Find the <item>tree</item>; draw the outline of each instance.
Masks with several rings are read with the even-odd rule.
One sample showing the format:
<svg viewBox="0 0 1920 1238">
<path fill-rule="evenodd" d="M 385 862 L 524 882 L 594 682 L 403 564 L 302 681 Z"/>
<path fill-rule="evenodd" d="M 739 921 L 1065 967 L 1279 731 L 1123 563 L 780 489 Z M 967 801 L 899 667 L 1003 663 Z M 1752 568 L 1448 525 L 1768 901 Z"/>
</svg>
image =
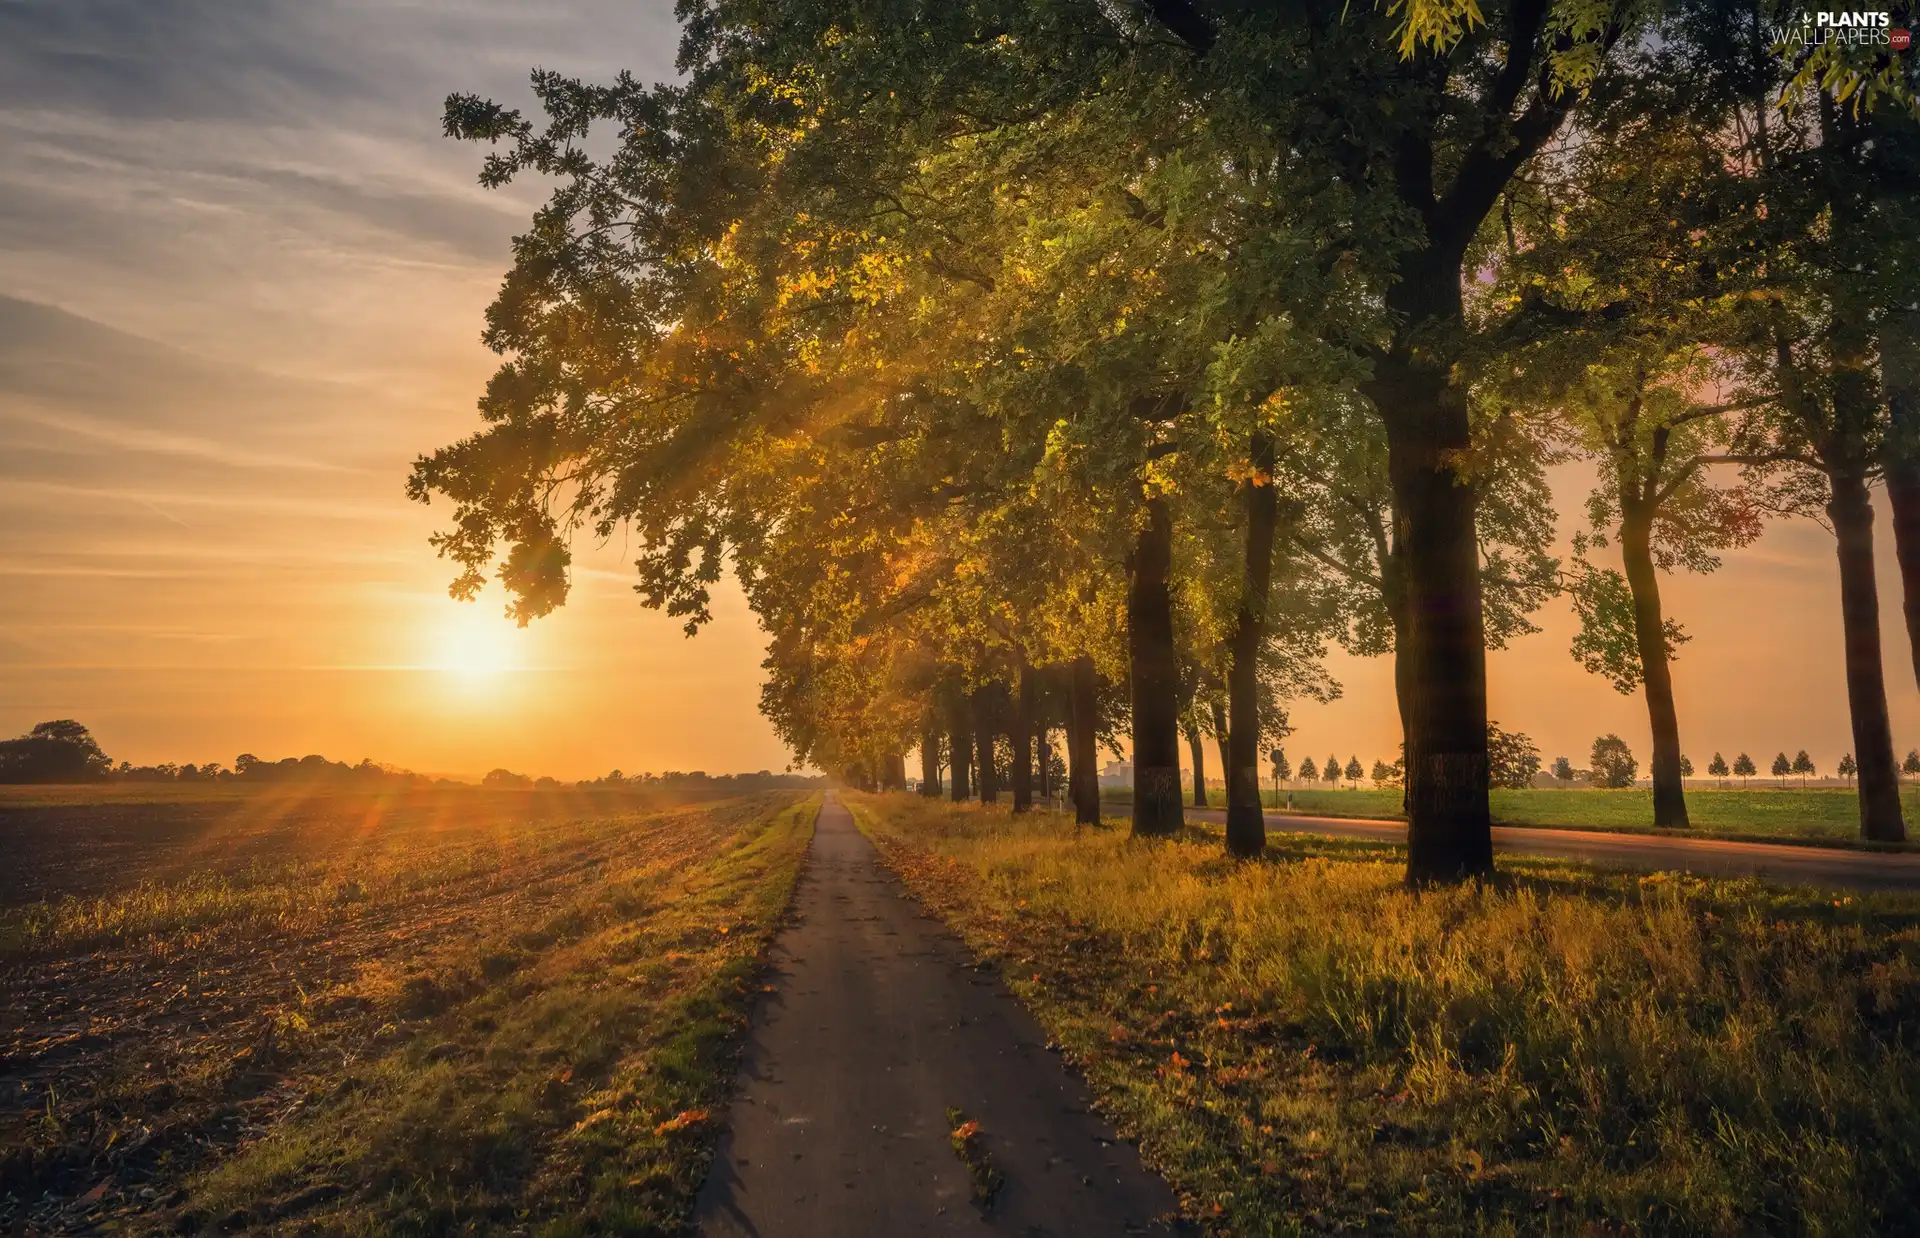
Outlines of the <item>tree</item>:
<svg viewBox="0 0 1920 1238">
<path fill-rule="evenodd" d="M 1302 761 L 1298 771 L 1299 778 L 1304 782 L 1311 783 L 1319 780 L 1319 771 L 1312 758 L 1308 757 Z"/>
<path fill-rule="evenodd" d="M 513 772 L 504 768 L 494 768 L 483 777 L 481 784 L 485 788 L 501 790 L 519 790 L 530 789 L 535 783 L 531 777 Z"/>
<path fill-rule="evenodd" d="M 112 767 L 111 761 L 85 726 L 71 718 L 37 723 L 26 735 L 0 742 L 0 783 L 75 783 L 96 781 L 105 776 Z"/>
<path fill-rule="evenodd" d="M 1350 785 L 1357 789 L 1357 783 L 1365 775 L 1365 771 L 1358 758 L 1355 754 L 1350 759 L 1345 768 L 1344 773 Z"/>
<path fill-rule="evenodd" d="M 1406 628 L 1395 657 L 1409 662 L 1404 705 L 1410 881 L 1459 880 L 1493 870 L 1486 729 L 1485 622 L 1475 530 L 1476 476 L 1460 466 L 1473 452 L 1469 401 L 1453 366 L 1471 330 L 1460 294 L 1476 239 L 1514 177 L 1563 125 L 1636 14 L 1630 7 L 1601 4 L 1554 14 L 1552 4 L 1523 2 L 1484 11 L 1488 39 L 1464 38 L 1471 20 L 1452 14 L 1442 30 L 1404 34 L 1404 57 L 1384 56 L 1385 30 L 1353 38 L 1390 11 L 1348 24 L 1295 18 L 1285 6 L 1208 9 L 1167 1 L 1153 6 L 1169 29 L 1208 66 L 1283 64 L 1309 36 L 1315 49 L 1315 73 L 1268 78 L 1294 83 L 1284 97 L 1259 101 L 1264 116 L 1297 115 L 1302 123 L 1290 150 L 1325 164 L 1325 180 L 1377 198 L 1378 218 L 1412 221 L 1354 241 L 1350 252 L 1393 264 L 1383 300 L 1394 326 L 1385 347 L 1372 347 L 1373 375 L 1362 385 L 1387 431 L 1395 521 L 1402 527 Z M 1330 89 L 1340 98 L 1377 100 L 1379 107 L 1347 109 L 1329 126 L 1320 99 Z M 1230 54 L 1206 60 L 1217 43 Z"/>
<path fill-rule="evenodd" d="M 1847 752 L 1840 760 L 1837 767 L 1837 773 L 1842 777 L 1851 781 L 1858 771 L 1858 766 L 1851 752 Z"/>
<path fill-rule="evenodd" d="M 1709 485 L 1706 459 L 1726 449 L 1732 436 L 1727 420 L 1741 405 L 1710 399 L 1724 364 L 1701 341 L 1715 306 L 1710 276 L 1688 256 L 1699 221 L 1701 165 L 1686 135 L 1656 114 L 1667 93 L 1640 89 L 1614 95 L 1583 131 L 1565 183 L 1512 209 L 1522 222 L 1490 297 L 1531 298 L 1552 306 L 1560 326 L 1494 358 L 1493 367 L 1513 396 L 1559 409 L 1578 448 L 1599 461 L 1598 484 L 1586 502 L 1589 528 L 1575 534 L 1571 590 L 1580 625 L 1571 644 L 1573 656 L 1624 694 L 1642 690 L 1651 729 L 1654 824 L 1672 828 L 1688 826 L 1671 664 L 1686 634 L 1663 610 L 1659 577 L 1678 568 L 1710 573 L 1720 565 L 1719 550 L 1746 545 L 1762 526 L 1750 481 L 1729 487 Z M 1617 545 L 1624 572 L 1593 563 L 1599 551 Z"/>
<path fill-rule="evenodd" d="M 1488 721 L 1488 748 L 1492 786 L 1508 789 L 1529 789 L 1541 765 L 1539 752 L 1528 736 L 1522 733 L 1510 733 L 1502 731 L 1495 722 Z"/>
<path fill-rule="evenodd" d="M 1561 783 L 1570 783 L 1576 774 L 1568 757 L 1560 756 L 1554 760 L 1551 770 L 1552 776 Z"/>
<path fill-rule="evenodd" d="M 1709 765 L 1708 770 L 1709 775 L 1719 780 L 1724 790 L 1725 781 L 1730 772 L 1728 764 L 1720 752 L 1716 751 Z"/>
<path fill-rule="evenodd" d="M 1808 778 L 1816 773 L 1815 765 L 1806 750 L 1800 750 L 1796 755 L 1792 764 L 1792 772 L 1801 776 L 1804 787 Z"/>
<path fill-rule="evenodd" d="M 1363 386 L 1389 438 L 1394 512 L 1402 539 L 1407 627 L 1395 657 L 1406 660 L 1410 880 L 1457 880 L 1492 871 L 1485 734 L 1484 611 L 1475 541 L 1476 469 L 1464 467 L 1472 452 L 1470 416 L 1454 363 L 1469 325 L 1460 294 L 1470 249 L 1510 182 L 1568 119 L 1643 11 L 1637 4 L 1563 5 L 1527 0 L 1483 11 L 1459 4 L 1422 9 L 1420 20 L 1385 7 L 1340 22 L 1282 7 L 1197 5 L 1171 0 L 1147 5 L 1162 37 L 1142 37 L 1132 10 L 1093 5 L 982 10 L 953 5 L 930 30 L 918 16 L 885 7 L 796 11 L 764 0 L 700 4 L 690 26 L 701 33 L 682 59 L 697 66 L 749 53 L 755 82 L 818 83 L 799 129 L 828 141 L 849 113 L 876 130 L 916 132 L 952 113 L 962 93 L 966 130 L 977 147 L 982 115 L 1046 115 L 1082 93 L 1097 102 L 1115 99 L 1106 122 L 1148 148 L 1136 118 L 1158 99 L 1237 136 L 1273 134 L 1272 156 L 1232 154 L 1231 165 L 1297 173 L 1315 201 L 1329 184 L 1355 199 L 1330 237 L 1315 238 L 1326 264 L 1290 262 L 1299 271 L 1354 269 L 1377 288 L 1387 330 L 1363 313 L 1336 331 L 1341 345 L 1368 357 L 1372 373 Z M 1316 51 L 1312 74 L 1272 73 L 1310 39 Z M 1277 211 L 1294 197 L 1277 191 L 1262 200 Z M 1168 160 L 1183 168 L 1209 166 L 1206 160 Z"/>
<path fill-rule="evenodd" d="M 1786 777 L 1792 772 L 1793 766 L 1789 759 L 1783 751 L 1776 755 L 1771 765 L 1770 771 L 1772 775 L 1781 779 L 1781 784 L 1784 789 Z"/>
<path fill-rule="evenodd" d="M 1276 747 L 1269 752 L 1269 761 L 1273 777 L 1277 784 L 1291 779 L 1293 774 L 1283 748 Z"/>
<path fill-rule="evenodd" d="M 1910 750 L 1902 765 L 1902 773 L 1908 775 L 1920 775 L 1920 750 Z"/>
<path fill-rule="evenodd" d="M 1833 533 L 1839 572 L 1843 650 L 1862 837 L 1888 842 L 1905 839 L 1882 661 L 1872 493 L 1890 457 L 1900 456 L 1890 420 L 1880 344 L 1891 307 L 1920 303 L 1915 247 L 1919 221 L 1912 184 L 1890 193 L 1888 181 L 1900 179 L 1889 161 L 1912 161 L 1910 136 L 1895 134 L 1848 82 L 1830 79 L 1774 54 L 1763 31 L 1774 18 L 1766 6 L 1739 6 L 1735 35 L 1725 18 L 1676 30 L 1677 44 L 1701 67 L 1692 112 L 1710 122 L 1724 181 L 1717 222 L 1699 236 L 1700 257 L 1715 264 L 1730 312 L 1715 342 L 1739 374 L 1738 396 L 1758 403 L 1740 426 L 1728 461 L 1772 482 L 1778 509 L 1820 518 Z M 1910 128 L 1913 78 L 1902 65 L 1883 74 L 1887 84 L 1904 90 L 1907 115 L 1894 122 Z"/>
<path fill-rule="evenodd" d="M 1690 759 L 1683 754 L 1679 760 L 1679 771 L 1683 780 L 1694 775 L 1694 768 Z"/>
<path fill-rule="evenodd" d="M 1324 779 L 1337 785 L 1342 775 L 1342 766 L 1336 756 L 1330 754 L 1322 768 L 1322 775 Z"/>
<path fill-rule="evenodd" d="M 1612 733 L 1595 739 L 1591 752 L 1589 780 L 1596 786 L 1615 789 L 1630 787 L 1634 784 L 1638 764 L 1624 740 Z"/>
<path fill-rule="evenodd" d="M 1228 685 L 1230 848 L 1257 851 L 1254 755 L 1272 725 L 1259 699 L 1277 635 L 1300 619 L 1274 597 L 1286 565 L 1272 562 L 1291 432 L 1311 439 L 1320 407 L 1364 414 L 1391 518 L 1374 555 L 1391 616 L 1406 753 L 1410 881 L 1459 880 L 1491 871 L 1485 649 L 1499 627 L 1485 580 L 1505 574 L 1481 543 L 1507 505 L 1482 426 L 1505 422 L 1477 399 L 1471 349 L 1541 320 L 1537 304 L 1464 304 L 1519 190 L 1564 178 L 1565 154 L 1546 147 L 1599 97 L 1670 71 L 1639 36 L 1658 9 L 1621 0 L 1453 0 L 1352 12 L 1159 0 L 1136 6 L 1085 3 L 793 6 L 777 0 L 687 0 L 681 84 L 596 86 L 539 74 L 545 127 L 473 98 L 448 101 L 449 133 L 509 145 L 488 159 L 482 180 L 495 187 L 528 170 L 558 178 L 489 316 L 487 342 L 507 356 L 483 404 L 487 430 L 420 463 L 412 489 L 454 499 L 454 522 L 438 543 L 463 569 L 454 589 L 470 597 L 496 565 L 521 620 L 556 606 L 567 590 L 568 533 L 635 533 L 643 600 L 698 624 L 725 563 L 770 631 L 767 712 L 795 752 L 827 768 L 889 769 L 923 726 L 934 682 L 901 673 L 929 649 L 960 693 L 1011 680 L 1010 661 L 1074 668 L 1070 768 L 1085 791 L 1092 737 L 1123 716 L 1134 734 L 1137 833 L 1178 828 L 1179 651 L 1200 649 Z M 1033 573 L 1006 546 L 1030 527 L 1021 549 L 1048 548 Z M 980 735 L 982 787 L 991 787 L 995 738 Z M 1312 72 L 1280 71 L 1310 42 Z M 955 745 L 956 790 L 970 761 Z"/>
<path fill-rule="evenodd" d="M 1733 768 L 1733 774 L 1742 777 L 1744 786 L 1758 772 L 1756 764 L 1748 754 L 1742 752 L 1737 756 Z"/>
<path fill-rule="evenodd" d="M 1378 789 L 1393 785 L 1396 781 L 1396 774 L 1393 768 L 1381 759 L 1377 759 L 1373 764 L 1370 776 L 1372 781 Z"/>
</svg>

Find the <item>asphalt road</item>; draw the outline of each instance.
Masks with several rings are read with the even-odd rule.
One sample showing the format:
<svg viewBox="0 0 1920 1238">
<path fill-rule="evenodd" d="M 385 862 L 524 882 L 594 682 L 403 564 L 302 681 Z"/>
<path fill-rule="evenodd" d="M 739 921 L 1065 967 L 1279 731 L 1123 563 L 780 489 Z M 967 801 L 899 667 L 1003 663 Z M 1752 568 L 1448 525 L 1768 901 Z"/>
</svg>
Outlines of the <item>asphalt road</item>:
<svg viewBox="0 0 1920 1238">
<path fill-rule="evenodd" d="M 696 1225 L 708 1238 L 899 1238 L 906 1235 L 1019 1235 L 1024 1238 L 1171 1233 L 1176 1202 L 1170 1190 L 1090 1108 L 1086 1087 L 1046 1046 L 1043 1032 L 992 971 L 978 968 L 967 949 L 907 895 L 841 805 L 829 798 L 819 817 L 807 864 L 795 894 L 795 920 L 774 942 L 772 991 L 757 1009 L 728 1124 L 695 1210 Z M 949 1108 L 979 1121 L 985 1158 L 1004 1180 L 989 1209 L 975 1202 L 970 1170 L 950 1143 Z"/>
<path fill-rule="evenodd" d="M 1619 868 L 1642 870 L 1675 870 L 1716 877 L 1756 877 L 1776 882 L 1872 891 L 1920 889 L 1920 853 L 1891 853 L 1659 835 L 1499 826 L 1493 829 L 1494 848 L 1500 853 L 1579 860 Z M 1269 813 L 1266 820 L 1270 832 L 1299 832 L 1394 843 L 1405 842 L 1405 822 L 1335 818 Z M 1187 809 L 1188 817 L 1224 825 L 1223 810 Z"/>
</svg>

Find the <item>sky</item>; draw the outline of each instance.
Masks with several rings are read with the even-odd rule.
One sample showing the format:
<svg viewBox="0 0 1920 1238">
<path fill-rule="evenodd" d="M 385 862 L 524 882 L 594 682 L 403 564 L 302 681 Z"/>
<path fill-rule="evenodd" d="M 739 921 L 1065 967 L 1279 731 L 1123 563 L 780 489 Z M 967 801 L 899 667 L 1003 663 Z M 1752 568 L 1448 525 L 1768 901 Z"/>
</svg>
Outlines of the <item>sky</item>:
<svg viewBox="0 0 1920 1238">
<path fill-rule="evenodd" d="M 695 640 L 637 602 L 625 546 L 580 544 L 572 601 L 523 632 L 505 622 L 497 589 L 465 607 L 446 598 L 451 572 L 425 541 L 447 511 L 409 503 L 402 489 L 411 460 L 475 428 L 474 400 L 497 360 L 477 342 L 482 318 L 538 190 L 482 191 L 473 182 L 481 151 L 439 136 L 440 101 L 457 89 L 526 107 L 532 66 L 603 79 L 624 68 L 647 80 L 671 75 L 676 33 L 667 2 L 458 3 L 328 0 L 0 0 L 0 736 L 58 716 L 85 721 L 113 757 L 141 763 L 321 754 L 470 777 L 495 766 L 568 778 L 625 770 L 784 768 L 789 758 L 756 707 L 766 639 L 734 591 L 718 596 L 715 621 Z M 1667 609 L 1694 635 L 1675 667 L 1684 747 L 1702 769 L 1713 752 L 1809 750 L 1824 771 L 1849 747 L 1832 538 L 1814 522 L 1782 522 L 1712 576 L 1670 579 Z M 1617 731 L 1645 758 L 1645 710 L 1572 662 L 1570 612 L 1558 603 L 1539 616 L 1543 631 L 1490 658 L 1492 716 L 1579 765 L 1596 734 Z M 1342 700 L 1294 707 L 1294 755 L 1392 757 L 1398 741 L 1388 663 L 1333 656 Z M 1883 513 L 1879 533 L 1889 692 L 1900 750 L 1920 744 L 1920 717 Z M 1562 512 L 1577 513 L 1585 477 L 1561 472 Z"/>
</svg>

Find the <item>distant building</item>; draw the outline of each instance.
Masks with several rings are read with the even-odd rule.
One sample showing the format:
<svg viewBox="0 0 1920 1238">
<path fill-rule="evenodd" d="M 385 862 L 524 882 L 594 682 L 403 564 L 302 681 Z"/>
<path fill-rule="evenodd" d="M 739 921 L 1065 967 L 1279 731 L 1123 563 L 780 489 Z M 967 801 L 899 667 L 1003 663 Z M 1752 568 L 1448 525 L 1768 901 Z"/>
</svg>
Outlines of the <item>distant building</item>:
<svg viewBox="0 0 1920 1238">
<path fill-rule="evenodd" d="M 1131 788 L 1133 784 L 1133 768 L 1130 762 L 1109 761 L 1100 772 L 1098 782 L 1101 787 L 1116 788 Z"/>
</svg>

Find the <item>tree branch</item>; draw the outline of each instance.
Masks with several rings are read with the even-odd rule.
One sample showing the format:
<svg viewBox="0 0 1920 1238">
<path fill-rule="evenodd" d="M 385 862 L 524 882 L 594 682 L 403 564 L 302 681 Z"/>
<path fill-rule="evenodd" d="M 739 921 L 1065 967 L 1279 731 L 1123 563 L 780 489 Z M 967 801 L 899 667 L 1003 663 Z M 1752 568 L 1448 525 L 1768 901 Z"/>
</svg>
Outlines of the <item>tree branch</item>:
<svg viewBox="0 0 1920 1238">
<path fill-rule="evenodd" d="M 1798 464 L 1825 473 L 1830 470 L 1816 457 L 1786 451 L 1760 453 L 1732 453 L 1717 455 L 1705 455 L 1694 458 L 1700 464 L 1733 464 L 1752 467 L 1764 467 L 1768 465 L 1787 463 Z"/>
<path fill-rule="evenodd" d="M 1354 582 L 1384 592 L 1382 580 L 1344 562 L 1295 533 L 1290 533 L 1287 539 L 1309 556 Z"/>
<path fill-rule="evenodd" d="M 1693 421 L 1761 407 L 1773 402 L 1773 398 L 1769 396 L 1755 396 L 1743 400 L 1699 406 L 1667 419 L 1665 424 L 1676 427 Z"/>
<path fill-rule="evenodd" d="M 1168 28 L 1190 50 L 1197 56 L 1205 56 L 1217 42 L 1217 31 L 1212 21 L 1187 0 L 1147 0 L 1147 8 L 1160 23 Z"/>
</svg>

